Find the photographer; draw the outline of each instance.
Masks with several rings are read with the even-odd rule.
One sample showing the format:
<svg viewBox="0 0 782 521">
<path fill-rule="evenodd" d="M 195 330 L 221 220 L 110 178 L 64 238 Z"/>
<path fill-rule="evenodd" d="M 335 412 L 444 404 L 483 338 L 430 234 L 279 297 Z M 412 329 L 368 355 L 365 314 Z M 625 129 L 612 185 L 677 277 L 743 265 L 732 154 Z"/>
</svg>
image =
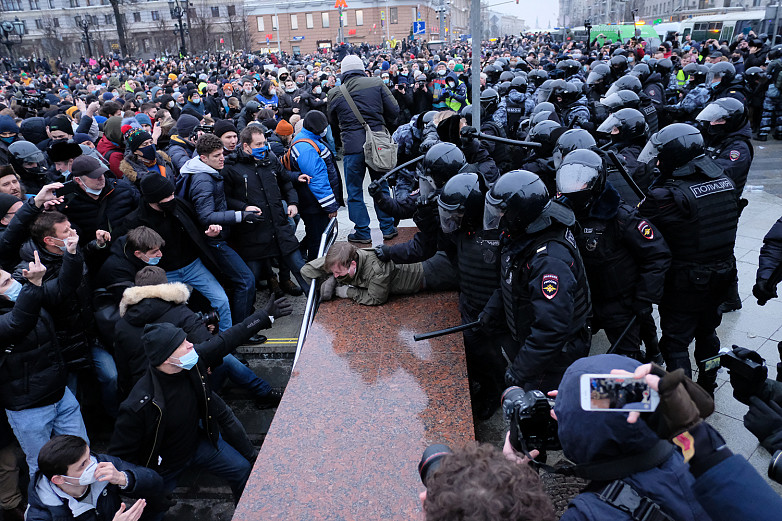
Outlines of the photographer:
<svg viewBox="0 0 782 521">
<path fill-rule="evenodd" d="M 421 73 L 417 73 L 414 78 L 413 95 L 411 110 L 414 114 L 423 114 L 433 109 L 433 98 L 432 93 L 427 84 L 427 78 L 425 74 Z"/>
</svg>

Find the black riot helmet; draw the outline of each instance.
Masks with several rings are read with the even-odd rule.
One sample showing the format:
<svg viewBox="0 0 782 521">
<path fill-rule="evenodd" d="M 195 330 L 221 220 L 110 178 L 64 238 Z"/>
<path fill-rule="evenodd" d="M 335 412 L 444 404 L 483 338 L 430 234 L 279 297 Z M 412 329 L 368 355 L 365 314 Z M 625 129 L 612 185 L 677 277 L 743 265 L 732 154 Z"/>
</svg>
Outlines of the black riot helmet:
<svg viewBox="0 0 782 521">
<path fill-rule="evenodd" d="M 734 79 L 736 75 L 735 67 L 730 62 L 718 62 L 710 68 L 706 78 L 706 83 L 712 88 L 729 85 Z"/>
<path fill-rule="evenodd" d="M 496 89 L 499 95 L 499 96 L 503 97 L 506 96 L 509 91 L 511 86 L 511 82 L 509 81 L 503 81 L 499 85 L 498 84 Z"/>
<path fill-rule="evenodd" d="M 596 141 L 588 131 L 581 129 L 571 129 L 564 132 L 558 139 L 552 154 L 555 167 L 559 167 L 564 157 L 569 153 L 577 149 L 589 149 L 596 146 Z"/>
<path fill-rule="evenodd" d="M 582 85 L 579 81 L 578 85 L 572 82 L 566 82 L 562 88 L 556 95 L 561 102 L 563 106 L 567 106 L 573 103 L 579 99 L 581 95 L 581 90 L 580 85 Z"/>
<path fill-rule="evenodd" d="M 709 69 L 704 65 L 693 63 L 689 63 L 682 69 L 684 73 L 688 76 L 693 85 L 697 86 L 705 82 Z"/>
<path fill-rule="evenodd" d="M 497 82 L 502 71 L 501 68 L 493 64 L 489 64 L 484 67 L 483 71 L 487 76 L 488 82 L 493 84 Z"/>
<path fill-rule="evenodd" d="M 537 221 L 541 215 L 551 203 L 550 197 L 544 184 L 537 175 L 525 170 L 513 170 L 502 175 L 486 195 L 485 201 L 483 225 L 485 230 L 501 229 L 512 236 L 535 232 L 527 230 L 531 224 Z"/>
<path fill-rule="evenodd" d="M 774 45 L 769 51 L 767 56 L 769 60 L 774 60 L 780 58 L 782 58 L 782 45 Z"/>
<path fill-rule="evenodd" d="M 655 64 L 649 63 L 649 66 L 653 68 L 653 70 L 661 75 L 663 79 L 663 85 L 667 84 L 667 80 L 672 73 L 674 68 L 672 60 L 669 58 L 665 58 L 658 60 Z"/>
<path fill-rule="evenodd" d="M 534 69 L 528 73 L 527 79 L 530 81 L 537 87 L 541 86 L 548 78 L 548 74 L 547 71 L 540 69 Z"/>
<path fill-rule="evenodd" d="M 556 108 L 554 104 L 550 102 L 541 102 L 536 105 L 533 109 L 531 113 L 532 116 L 545 111 L 551 112 L 555 112 Z"/>
<path fill-rule="evenodd" d="M 710 142 L 714 142 L 740 129 L 745 126 L 748 120 L 747 111 L 745 105 L 735 98 L 728 97 L 715 100 L 707 105 L 696 117 L 696 120 L 701 123 L 704 134 L 708 137 Z"/>
<path fill-rule="evenodd" d="M 704 154 L 704 141 L 701 132 L 696 128 L 688 124 L 680 123 L 675 123 L 665 127 L 651 136 L 650 140 L 639 155 L 637 160 L 642 163 L 649 163 L 657 158 L 660 171 L 664 174 L 670 174 L 679 167 Z"/>
<path fill-rule="evenodd" d="M 636 77 L 640 80 L 642 84 L 651 76 L 652 72 L 650 68 L 647 64 L 643 63 L 638 63 L 640 64 L 635 65 L 630 73 L 632 75 Z"/>
<path fill-rule="evenodd" d="M 444 233 L 453 233 L 460 229 L 471 231 L 482 229 L 483 208 L 485 199 L 480 184 L 480 178 L 478 174 L 470 172 L 471 173 L 458 173 L 447 181 L 437 199 L 441 226 Z"/>
<path fill-rule="evenodd" d="M 499 81 L 502 82 L 507 81 L 511 81 L 515 76 L 513 72 L 508 71 L 504 71 L 500 74 L 499 79 Z"/>
<path fill-rule="evenodd" d="M 639 111 L 633 108 L 624 108 L 610 114 L 602 124 L 598 127 L 597 132 L 607 134 L 614 143 L 631 143 L 635 141 L 641 141 L 645 142 L 648 136 L 649 129 L 643 114 Z"/>
<path fill-rule="evenodd" d="M 548 100 L 555 104 L 562 104 L 561 99 L 562 94 L 566 88 L 567 82 L 563 79 L 557 79 L 552 81 L 549 85 L 551 90 Z M 541 86 L 541 91 L 543 88 Z"/>
<path fill-rule="evenodd" d="M 480 97 L 481 115 L 490 115 L 494 113 L 499 105 L 500 99 L 499 93 L 495 89 L 489 88 L 480 93 Z"/>
<path fill-rule="evenodd" d="M 621 90 L 630 90 L 638 94 L 640 94 L 642 90 L 642 86 L 641 81 L 636 77 L 629 74 L 618 79 L 614 82 L 606 93 L 607 96 L 612 94 Z"/>
<path fill-rule="evenodd" d="M 472 117 L 474 108 L 473 105 L 466 105 L 462 107 L 459 113 L 466 121 L 467 125 L 472 125 Z"/>
<path fill-rule="evenodd" d="M 433 110 L 425 113 L 424 113 L 423 117 L 423 121 L 424 125 L 428 124 L 432 122 L 434 117 L 438 112 Z"/>
<path fill-rule="evenodd" d="M 626 108 L 632 108 L 636 109 L 640 107 L 640 98 L 636 93 L 630 90 L 620 90 L 600 100 L 600 103 L 606 107 L 611 113 Z"/>
<path fill-rule="evenodd" d="M 530 120 L 530 125 L 534 127 L 538 123 L 549 120 L 560 124 L 561 120 L 558 114 L 555 110 L 543 110 L 531 116 Z"/>
<path fill-rule="evenodd" d="M 524 94 L 527 90 L 527 81 L 526 77 L 522 76 L 517 76 L 512 79 L 510 89 Z"/>
<path fill-rule="evenodd" d="M 620 77 L 626 73 L 628 69 L 628 62 L 626 56 L 620 54 L 612 57 L 610 61 L 610 68 L 615 77 Z"/>
<path fill-rule="evenodd" d="M 748 84 L 752 83 L 757 84 L 766 77 L 765 73 L 763 69 L 757 66 L 747 68 L 743 74 L 744 81 Z"/>
<path fill-rule="evenodd" d="M 566 59 L 559 62 L 556 67 L 564 72 L 565 77 L 569 77 L 574 75 L 578 73 L 581 69 L 579 62 L 573 59 Z"/>
<path fill-rule="evenodd" d="M 604 63 L 598 63 L 592 67 L 586 81 L 587 85 L 595 89 L 599 85 L 603 86 L 603 90 L 607 90 L 608 87 L 607 82 L 611 72 L 609 66 Z"/>
<path fill-rule="evenodd" d="M 606 171 L 601 157 L 592 150 L 574 150 L 566 156 L 557 170 L 556 177 L 557 191 L 565 197 L 569 206 L 577 216 L 585 216 L 592 205 L 604 190 L 606 181 Z"/>
<path fill-rule="evenodd" d="M 466 162 L 463 152 L 454 144 L 441 142 L 434 145 L 428 150 L 422 162 L 422 170 L 421 175 L 431 178 L 436 188 L 442 188 L 445 183 L 461 169 Z"/>
<path fill-rule="evenodd" d="M 543 102 L 549 101 L 552 91 L 552 85 L 556 80 L 551 79 L 547 79 L 537 88 L 536 95 L 536 102 L 539 104 Z"/>
<path fill-rule="evenodd" d="M 548 158 L 552 153 L 559 137 L 564 133 L 566 129 L 556 122 L 549 119 L 536 123 L 532 128 L 527 136 L 527 140 L 533 142 L 540 143 L 541 147 L 535 150 L 535 154 L 540 157 Z"/>
</svg>

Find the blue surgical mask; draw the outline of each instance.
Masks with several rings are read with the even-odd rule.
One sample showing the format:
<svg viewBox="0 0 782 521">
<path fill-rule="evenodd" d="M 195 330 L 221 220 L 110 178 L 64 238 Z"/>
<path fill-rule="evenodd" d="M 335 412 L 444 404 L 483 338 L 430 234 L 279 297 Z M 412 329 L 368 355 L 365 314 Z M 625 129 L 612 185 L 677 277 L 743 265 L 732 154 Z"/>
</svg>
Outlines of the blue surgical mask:
<svg viewBox="0 0 782 521">
<path fill-rule="evenodd" d="M 268 149 L 268 146 L 261 146 L 263 147 L 252 148 L 252 156 L 258 160 L 264 159 L 266 157 Z"/>
<path fill-rule="evenodd" d="M 158 265 L 162 257 L 160 256 L 153 256 L 151 257 L 147 257 L 147 259 L 145 262 L 147 265 L 154 266 Z"/>
<path fill-rule="evenodd" d="M 193 349 L 181 357 L 178 357 L 179 363 L 173 364 L 185 370 L 189 370 L 193 368 L 196 364 L 199 358 L 198 353 Z"/>
<path fill-rule="evenodd" d="M 64 240 L 56 237 L 51 237 L 54 239 L 59 240 L 63 242 L 63 245 L 56 245 L 62 252 L 63 254 L 67 252 L 67 247 Z"/>
<path fill-rule="evenodd" d="M 83 188 L 85 192 L 91 195 L 99 196 L 102 192 L 102 189 L 93 189 L 83 184 L 82 183 L 82 188 Z"/>
<path fill-rule="evenodd" d="M 341 79 L 337 78 L 335 84 L 338 88 L 341 84 Z"/>
<path fill-rule="evenodd" d="M 71 174 L 70 170 L 67 170 L 61 173 L 61 175 L 66 179 L 68 179 L 69 178 Z"/>
<path fill-rule="evenodd" d="M 22 288 L 22 284 L 15 280 L 11 280 L 11 285 L 6 291 L 3 295 L 9 300 L 15 303 L 20 293 Z"/>
</svg>

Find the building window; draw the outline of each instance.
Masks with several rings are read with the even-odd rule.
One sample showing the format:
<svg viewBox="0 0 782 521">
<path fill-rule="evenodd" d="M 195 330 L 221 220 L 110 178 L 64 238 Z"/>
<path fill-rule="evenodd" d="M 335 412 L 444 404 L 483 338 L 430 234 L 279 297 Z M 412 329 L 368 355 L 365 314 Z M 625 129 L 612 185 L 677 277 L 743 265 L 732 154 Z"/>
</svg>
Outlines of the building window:
<svg viewBox="0 0 782 521">
<path fill-rule="evenodd" d="M 133 14 L 134 22 L 141 22 L 141 16 L 140 12 L 134 12 Z"/>
<path fill-rule="evenodd" d="M 237 15 L 236 14 L 236 9 L 235 5 L 231 5 L 227 6 L 227 14 L 229 17 Z"/>
<path fill-rule="evenodd" d="M 329 13 L 327 12 L 323 12 L 322 14 L 321 12 L 322 22 L 322 27 L 324 28 L 328 28 L 330 27 L 329 20 Z"/>
<path fill-rule="evenodd" d="M 297 56 L 301 54 L 300 46 L 292 46 L 292 51 L 295 56 Z"/>
<path fill-rule="evenodd" d="M 159 12 L 157 11 L 151 11 L 151 17 L 152 21 L 157 21 L 160 19 Z"/>
<path fill-rule="evenodd" d="M 272 15 L 272 30 L 278 30 L 279 27 L 278 22 L 278 15 Z"/>
<path fill-rule="evenodd" d="M 58 18 L 53 18 L 52 21 L 53 19 L 52 25 L 53 23 L 53 27 L 58 28 L 60 27 L 60 23 Z"/>
<path fill-rule="evenodd" d="M 70 7 L 72 8 L 79 7 L 80 5 L 79 0 L 70 0 Z"/>
<path fill-rule="evenodd" d="M 107 15 L 104 15 L 104 21 L 105 25 L 112 25 L 114 24 L 114 20 L 113 15 L 109 14 L 105 14 Z"/>
<path fill-rule="evenodd" d="M 39 0 L 30 0 L 30 6 L 31 10 L 40 10 Z"/>
<path fill-rule="evenodd" d="M 364 22 L 363 17 L 363 10 L 356 10 L 355 12 L 356 22 L 356 26 L 363 26 Z"/>
<path fill-rule="evenodd" d="M 291 16 L 290 14 L 290 26 L 291 30 L 298 30 L 298 18 L 296 14 L 292 14 Z"/>
<path fill-rule="evenodd" d="M 54 10 L 55 6 L 54 0 L 49 0 L 49 8 Z"/>
<path fill-rule="evenodd" d="M 219 18 L 219 6 L 215 6 L 211 7 L 211 16 L 214 18 Z"/>
<path fill-rule="evenodd" d="M 256 20 L 257 20 L 257 31 L 260 32 L 264 32 L 265 29 L 264 20 L 262 16 L 258 16 Z"/>
<path fill-rule="evenodd" d="M 36 29 L 43 29 L 43 24 L 41 19 L 35 19 L 35 23 Z"/>
<path fill-rule="evenodd" d="M 416 19 L 417 21 L 417 9 L 418 8 L 415 7 L 411 8 L 411 20 L 415 21 Z"/>
<path fill-rule="evenodd" d="M 390 11 L 389 19 L 391 24 L 398 24 L 398 8 L 396 7 L 391 7 L 389 11 Z"/>
<path fill-rule="evenodd" d="M 8 11 L 21 11 L 22 9 L 21 0 L 3 0 L 2 4 L 3 6 L 3 10 Z"/>
<path fill-rule="evenodd" d="M 305 18 L 306 16 L 306 28 L 311 30 L 314 26 L 313 14 L 311 13 L 306 13 Z"/>
</svg>

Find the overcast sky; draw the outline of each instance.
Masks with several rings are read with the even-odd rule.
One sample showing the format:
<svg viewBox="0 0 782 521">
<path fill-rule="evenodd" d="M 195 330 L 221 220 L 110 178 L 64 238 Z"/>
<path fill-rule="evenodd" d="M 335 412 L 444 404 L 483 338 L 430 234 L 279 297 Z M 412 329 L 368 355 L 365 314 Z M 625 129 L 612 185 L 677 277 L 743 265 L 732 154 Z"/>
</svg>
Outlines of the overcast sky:
<svg viewBox="0 0 782 521">
<path fill-rule="evenodd" d="M 524 20 L 529 28 L 534 29 L 537 16 L 539 22 L 540 28 L 553 27 L 557 26 L 558 4 L 558 0 L 520 0 L 517 6 L 515 2 L 509 3 L 502 3 L 507 0 L 488 0 L 489 6 L 499 4 L 494 10 L 514 15 Z"/>
</svg>

